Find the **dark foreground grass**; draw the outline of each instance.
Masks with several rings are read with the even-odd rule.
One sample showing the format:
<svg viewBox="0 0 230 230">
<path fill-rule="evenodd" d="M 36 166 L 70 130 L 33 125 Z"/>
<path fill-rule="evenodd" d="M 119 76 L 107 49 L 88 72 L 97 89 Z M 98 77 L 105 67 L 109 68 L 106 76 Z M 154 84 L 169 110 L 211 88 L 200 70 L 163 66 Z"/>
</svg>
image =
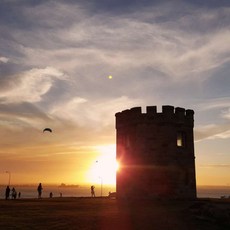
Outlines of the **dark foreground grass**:
<svg viewBox="0 0 230 230">
<path fill-rule="evenodd" d="M 51 199 L 40 199 L 0 200 L 0 229 L 57 229 L 96 229 L 101 229 L 110 230 L 114 229 L 121 230 L 137 229 L 178 230 L 207 230 L 230 229 L 230 201 L 212 200 L 182 201 L 137 200 L 121 201 L 113 199 L 103 198 L 53 198 Z"/>
</svg>

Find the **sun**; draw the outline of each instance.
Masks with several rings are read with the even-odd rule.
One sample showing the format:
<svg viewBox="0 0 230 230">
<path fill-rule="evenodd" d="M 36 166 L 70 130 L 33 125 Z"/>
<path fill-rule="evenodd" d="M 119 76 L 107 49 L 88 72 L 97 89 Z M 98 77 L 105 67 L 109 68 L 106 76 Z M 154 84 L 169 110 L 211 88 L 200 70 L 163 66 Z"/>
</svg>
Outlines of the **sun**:
<svg viewBox="0 0 230 230">
<path fill-rule="evenodd" d="M 115 185 L 116 183 L 116 172 L 119 168 L 119 164 L 116 160 L 116 146 L 114 145 L 106 145 L 102 146 L 96 146 L 96 148 L 99 154 L 98 156 L 92 164 L 90 169 L 88 173 L 88 179 L 93 183 L 99 183 L 103 182 L 103 184 L 111 185 Z"/>
<path fill-rule="evenodd" d="M 117 160 L 115 163 L 115 167 L 116 171 L 118 171 L 120 167 L 119 162 Z"/>
</svg>

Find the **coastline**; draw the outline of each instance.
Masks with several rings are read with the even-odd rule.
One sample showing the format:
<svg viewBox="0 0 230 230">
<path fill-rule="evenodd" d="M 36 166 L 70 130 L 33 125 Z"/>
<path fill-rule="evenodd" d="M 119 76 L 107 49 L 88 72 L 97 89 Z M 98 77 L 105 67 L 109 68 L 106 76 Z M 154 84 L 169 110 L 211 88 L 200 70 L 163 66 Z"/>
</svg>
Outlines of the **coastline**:
<svg viewBox="0 0 230 230">
<path fill-rule="evenodd" d="M 52 192 L 54 197 L 60 197 L 60 193 L 61 193 L 63 197 L 87 197 L 91 195 L 90 190 L 90 185 L 83 185 L 67 184 L 64 186 L 60 186 L 60 184 L 44 184 L 43 187 L 43 197 L 49 197 L 50 192 Z M 230 186 L 217 186 L 203 185 L 201 186 L 197 186 L 197 197 L 200 198 L 214 198 L 229 197 L 230 195 Z M 20 185 L 13 185 L 9 187 L 15 187 L 17 192 L 21 192 L 21 198 L 36 198 L 37 196 L 37 184 L 26 184 L 22 185 L 18 184 Z M 108 196 L 109 192 L 115 192 L 116 190 L 115 186 L 110 186 L 105 185 L 103 186 L 102 195 L 104 196 Z M 4 199 L 4 197 L 6 185 L 0 185 L 0 199 Z M 96 196 L 101 196 L 101 187 L 100 185 L 96 185 Z"/>
</svg>

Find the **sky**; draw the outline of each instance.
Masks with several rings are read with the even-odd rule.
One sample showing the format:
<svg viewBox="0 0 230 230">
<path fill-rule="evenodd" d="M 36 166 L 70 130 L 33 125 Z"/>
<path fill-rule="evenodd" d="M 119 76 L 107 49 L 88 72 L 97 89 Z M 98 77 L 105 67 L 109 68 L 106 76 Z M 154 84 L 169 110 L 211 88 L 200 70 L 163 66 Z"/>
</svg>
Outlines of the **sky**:
<svg viewBox="0 0 230 230">
<path fill-rule="evenodd" d="M 114 167 L 116 138 L 115 121 L 115 113 L 130 108 L 140 106 L 144 112 L 146 106 L 157 105 L 159 113 L 163 104 L 195 110 L 195 122 L 194 133 L 195 137 L 196 179 L 198 185 L 230 185 L 230 48 L 230 2 L 222 0 L 174 0 L 170 1 L 138 0 L 91 0 L 87 1 L 81 0 L 0 0 L 0 160 L 0 184 L 7 184 L 10 179 L 12 184 L 25 183 L 65 183 L 70 184 L 99 183 L 102 178 L 104 183 L 114 183 L 115 173 Z M 53 132 L 42 132 L 45 127 L 52 128 Z"/>
</svg>

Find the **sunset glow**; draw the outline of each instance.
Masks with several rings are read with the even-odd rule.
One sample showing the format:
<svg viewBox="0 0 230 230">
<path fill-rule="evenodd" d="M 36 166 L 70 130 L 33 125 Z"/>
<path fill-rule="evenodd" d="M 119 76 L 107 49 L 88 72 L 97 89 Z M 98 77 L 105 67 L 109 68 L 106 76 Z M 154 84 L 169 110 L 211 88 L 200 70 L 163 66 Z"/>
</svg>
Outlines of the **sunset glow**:
<svg viewBox="0 0 230 230">
<path fill-rule="evenodd" d="M 229 185 L 230 181 L 230 95 L 229 32 L 230 10 L 228 1 L 194 1 L 190 0 L 182 1 L 145 1 L 86 1 L 74 0 L 41 1 L 29 0 L 23 1 L 5 0 L 0 3 L 0 29 L 2 33 L 0 45 L 0 150 L 0 184 L 6 185 L 9 180 L 9 171 L 11 184 L 63 183 L 80 185 L 92 183 L 115 184 L 117 167 L 115 150 L 116 140 L 115 113 L 135 107 L 141 107 L 146 113 L 146 106 L 156 106 L 169 105 L 194 110 L 194 128 L 196 179 L 197 185 Z M 42 131 L 46 128 L 50 128 L 52 132 Z"/>
<path fill-rule="evenodd" d="M 116 150 L 115 145 L 107 145 L 103 146 L 99 146 L 95 148 L 100 152 L 100 154 L 97 159 L 96 158 L 94 162 L 92 162 L 91 166 L 87 175 L 88 180 L 92 183 L 101 183 L 101 181 L 105 184 L 111 185 L 115 185 L 116 181 L 116 171 L 118 170 L 119 166 L 118 162 L 116 162 Z"/>
</svg>

